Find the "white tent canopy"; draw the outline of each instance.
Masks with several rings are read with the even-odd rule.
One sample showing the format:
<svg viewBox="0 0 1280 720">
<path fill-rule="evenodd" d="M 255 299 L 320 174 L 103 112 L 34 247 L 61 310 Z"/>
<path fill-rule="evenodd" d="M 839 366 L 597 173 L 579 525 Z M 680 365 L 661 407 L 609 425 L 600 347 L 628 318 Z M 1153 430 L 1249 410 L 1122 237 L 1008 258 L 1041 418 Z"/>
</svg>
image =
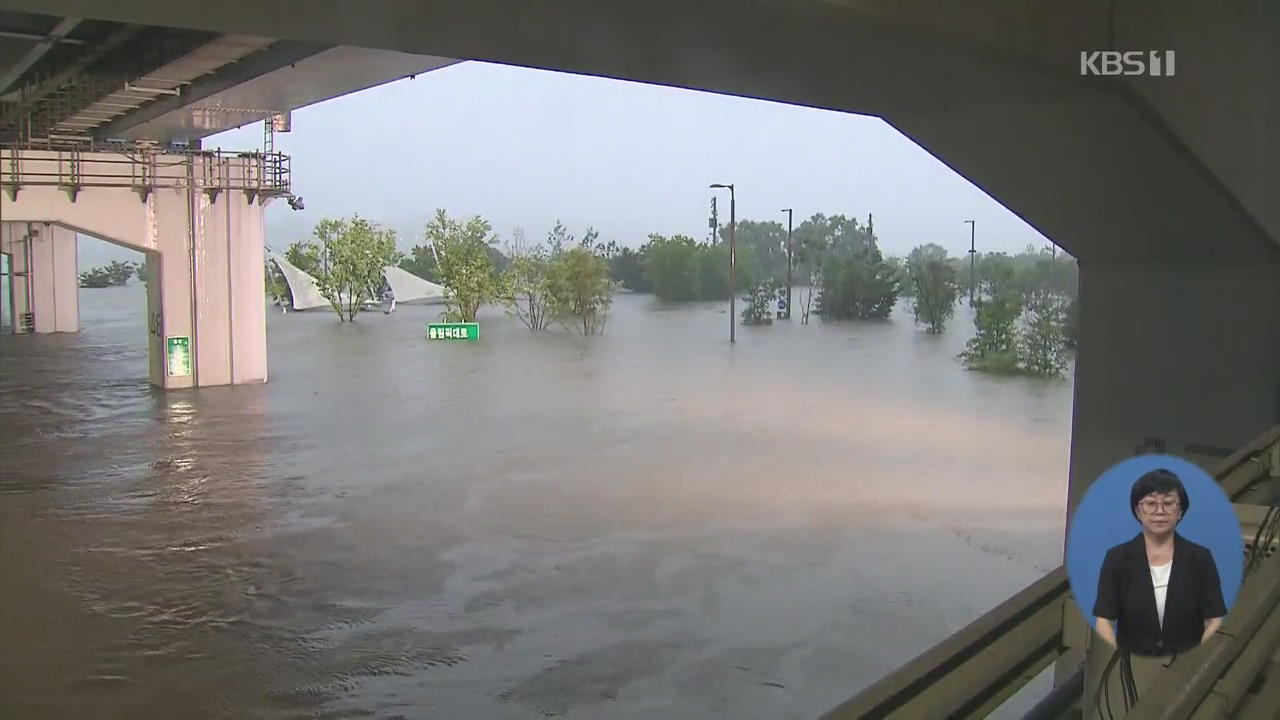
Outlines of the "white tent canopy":
<svg viewBox="0 0 1280 720">
<path fill-rule="evenodd" d="M 433 283 L 412 274 L 398 267 L 390 266 L 384 268 L 383 273 L 397 303 L 422 302 L 426 304 L 434 304 L 443 302 L 446 290 L 444 286 Z"/>
<path fill-rule="evenodd" d="M 292 298 L 292 310 L 305 310 L 320 307 L 328 307 L 329 303 L 320 292 L 317 282 L 313 277 L 302 271 L 278 254 L 272 253 L 271 258 L 280 269 L 289 287 Z"/>
</svg>

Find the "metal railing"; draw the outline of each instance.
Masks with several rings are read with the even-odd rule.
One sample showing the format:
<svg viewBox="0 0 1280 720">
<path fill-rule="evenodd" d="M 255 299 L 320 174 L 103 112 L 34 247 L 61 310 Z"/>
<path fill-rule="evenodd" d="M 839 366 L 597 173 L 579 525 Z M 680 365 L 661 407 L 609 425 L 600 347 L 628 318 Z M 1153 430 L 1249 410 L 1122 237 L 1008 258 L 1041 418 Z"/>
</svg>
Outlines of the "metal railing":
<svg viewBox="0 0 1280 720">
<path fill-rule="evenodd" d="M 163 149 L 154 146 L 107 143 L 73 148 L 63 148 L 35 145 L 0 145 L 0 185 L 14 198 L 22 187 L 54 186 L 68 190 L 73 200 L 79 188 L 96 187 L 130 188 L 143 192 L 165 188 L 194 189 L 208 191 L 239 190 L 265 197 L 289 195 L 291 183 L 290 156 L 277 152 Z"/>
<path fill-rule="evenodd" d="M 1063 619 L 1071 593 L 1065 567 L 1059 567 L 946 639 L 822 716 L 829 720 L 861 718 L 985 717 L 1063 654 Z M 1277 602 L 1280 597 L 1280 553 L 1274 553 L 1248 578 L 1219 636 L 1210 639 L 1192 656 L 1200 661 L 1172 665 L 1157 682 L 1175 690 L 1170 693 L 1147 692 L 1129 717 L 1161 719 L 1227 716 L 1208 714 L 1217 708 L 1234 709 L 1275 651 L 1280 638 Z M 1232 501 L 1239 501 L 1257 482 L 1280 474 L 1280 429 L 1278 425 L 1223 460 L 1214 475 Z M 1065 684 L 1079 697 L 1083 678 L 1083 668 Z M 1064 700 L 1055 696 L 1053 706 Z"/>
</svg>

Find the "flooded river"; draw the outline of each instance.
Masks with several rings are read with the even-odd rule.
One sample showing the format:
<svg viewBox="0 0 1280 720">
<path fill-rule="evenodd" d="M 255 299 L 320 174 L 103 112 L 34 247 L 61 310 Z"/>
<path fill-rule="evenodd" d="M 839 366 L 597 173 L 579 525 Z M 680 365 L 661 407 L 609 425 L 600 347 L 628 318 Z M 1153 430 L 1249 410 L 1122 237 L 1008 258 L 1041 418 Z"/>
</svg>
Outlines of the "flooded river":
<svg viewBox="0 0 1280 720">
<path fill-rule="evenodd" d="M 1072 385 L 966 373 L 954 359 L 970 332 L 965 308 L 941 338 L 918 331 L 901 308 L 892 322 L 741 328 L 731 349 L 722 305 L 664 307 L 647 296 L 619 295 L 604 337 L 584 339 L 559 330 L 535 336 L 494 308 L 483 315 L 481 343 L 428 343 L 422 325 L 437 309 L 407 306 L 341 326 L 327 313 L 268 314 L 271 382 L 260 386 L 159 393 L 148 386 L 144 292 L 136 287 L 82 291 L 81 334 L 0 339 L 0 566 L 4 573 L 0 611 L 0 716 L 8 718 L 808 718 L 822 712 L 976 617 L 1060 562 Z"/>
</svg>

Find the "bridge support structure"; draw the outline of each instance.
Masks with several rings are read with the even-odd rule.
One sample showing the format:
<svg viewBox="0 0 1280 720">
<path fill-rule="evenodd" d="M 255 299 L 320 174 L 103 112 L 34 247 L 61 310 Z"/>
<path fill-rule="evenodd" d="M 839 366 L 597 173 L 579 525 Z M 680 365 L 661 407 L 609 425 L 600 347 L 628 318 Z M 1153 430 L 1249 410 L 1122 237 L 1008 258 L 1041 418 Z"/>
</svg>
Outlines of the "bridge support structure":
<svg viewBox="0 0 1280 720">
<path fill-rule="evenodd" d="M 79 331 L 78 269 L 77 264 L 77 238 L 74 232 L 61 228 L 36 224 L 6 222 L 0 226 L 0 249 L 10 260 L 10 297 L 6 298 L 12 330 L 15 334 L 73 332 Z"/>
<path fill-rule="evenodd" d="M 21 312 L 31 313 L 35 332 L 74 331 L 79 327 L 77 306 L 66 299 L 76 297 L 75 233 L 83 233 L 147 254 L 147 317 L 150 381 L 165 389 L 261 383 L 267 380 L 263 213 L 269 200 L 288 194 L 288 157 L 274 153 L 162 152 L 144 148 L 63 151 L 14 147 L 0 149 L 0 225 L 6 248 L 23 249 L 22 259 L 15 253 L 11 268 L 25 270 L 29 289 Z M 23 284 L 15 272 L 15 288 Z"/>
</svg>

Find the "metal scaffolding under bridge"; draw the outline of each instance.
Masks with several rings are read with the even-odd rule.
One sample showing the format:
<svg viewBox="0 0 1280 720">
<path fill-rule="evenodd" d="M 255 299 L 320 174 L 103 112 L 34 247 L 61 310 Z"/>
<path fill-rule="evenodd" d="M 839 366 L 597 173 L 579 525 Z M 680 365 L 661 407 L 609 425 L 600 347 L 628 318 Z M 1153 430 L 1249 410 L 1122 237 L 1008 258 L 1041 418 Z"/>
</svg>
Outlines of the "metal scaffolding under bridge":
<svg viewBox="0 0 1280 720">
<path fill-rule="evenodd" d="M 1234 504 L 1244 533 L 1247 571 L 1237 599 L 1219 632 L 1196 649 L 1161 667 L 1128 710 L 1119 691 L 1085 693 L 1087 689 L 1118 685 L 1114 663 L 1109 663 L 1103 677 L 1087 683 L 1083 663 L 1025 716 L 1037 720 L 1098 716 L 1134 720 L 1174 720 L 1220 718 L 1272 720 L 1280 716 L 1280 543 L 1274 526 L 1280 523 L 1280 426 L 1276 426 L 1224 460 L 1213 475 Z M 1065 567 L 1059 567 L 973 622 L 824 715 L 827 720 L 898 718 L 981 718 L 989 715 L 1064 654 L 1064 619 L 1075 612 Z"/>
</svg>

